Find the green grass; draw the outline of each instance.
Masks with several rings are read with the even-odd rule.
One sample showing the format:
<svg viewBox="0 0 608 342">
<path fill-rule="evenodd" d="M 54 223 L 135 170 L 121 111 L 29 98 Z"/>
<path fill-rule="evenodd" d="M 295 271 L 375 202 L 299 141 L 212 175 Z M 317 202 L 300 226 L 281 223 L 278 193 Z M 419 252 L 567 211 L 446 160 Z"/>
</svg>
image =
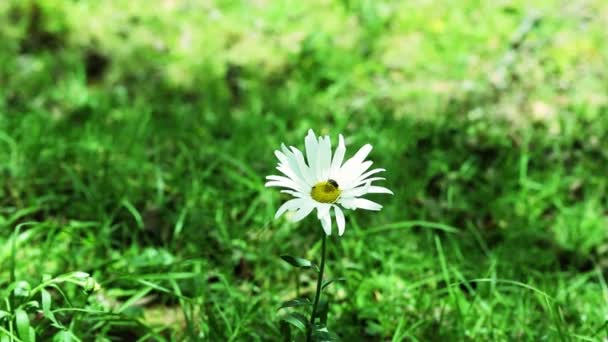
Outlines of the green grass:
<svg viewBox="0 0 608 342">
<path fill-rule="evenodd" d="M 264 188 L 264 176 L 274 172 L 274 151 L 282 142 L 301 147 L 308 128 L 333 137 L 343 132 L 350 151 L 371 142 L 371 159 L 386 170 L 387 185 L 396 195 L 374 198 L 385 206 L 381 213 L 349 212 L 345 236 L 328 239 L 327 278 L 345 277 L 328 288 L 331 303 L 328 327 L 344 341 L 500 341 L 504 340 L 597 341 L 607 338 L 608 202 L 608 49 L 605 44 L 608 7 L 602 0 L 481 2 L 477 1 L 205 1 L 113 1 L 7 0 L 0 5 L 0 341 L 27 340 L 31 329 L 39 341 L 72 337 L 84 340 L 163 340 L 262 341 L 279 339 L 280 304 L 296 295 L 296 278 L 301 296 L 314 296 L 315 280 L 311 273 L 296 274 L 278 256 L 288 254 L 319 260 L 321 227 L 313 217 L 298 224 L 272 218 L 283 198 L 276 190 Z"/>
</svg>

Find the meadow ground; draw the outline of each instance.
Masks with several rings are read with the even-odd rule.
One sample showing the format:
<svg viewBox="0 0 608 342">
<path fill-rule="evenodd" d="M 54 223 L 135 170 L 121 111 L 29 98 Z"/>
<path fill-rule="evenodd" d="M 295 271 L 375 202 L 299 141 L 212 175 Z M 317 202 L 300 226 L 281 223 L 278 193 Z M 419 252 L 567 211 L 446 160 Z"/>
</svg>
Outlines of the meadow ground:
<svg viewBox="0 0 608 342">
<path fill-rule="evenodd" d="M 84 341 L 155 340 L 264 341 L 279 339 L 279 303 L 295 296 L 297 281 L 300 295 L 312 296 L 315 283 L 309 271 L 296 274 L 278 256 L 289 253 L 318 261 L 320 226 L 312 217 L 298 224 L 272 218 L 283 198 L 277 190 L 264 188 L 264 176 L 274 172 L 274 150 L 283 142 L 302 148 L 304 135 L 310 127 L 333 138 L 343 132 L 350 152 L 368 142 L 375 146 L 370 158 L 386 169 L 387 185 L 396 195 L 372 197 L 386 207 L 379 213 L 351 211 L 344 236 L 330 238 L 327 277 L 345 277 L 328 288 L 330 303 L 329 326 L 343 341 L 538 341 L 601 340 L 608 337 L 606 273 L 608 269 L 608 3 L 602 0 L 554 1 L 372 1 L 358 0 L 264 1 L 118 1 L 6 0 L 0 2 L 0 336 L 0 341 L 29 340 L 31 329 L 40 341 L 76 337 Z"/>
</svg>

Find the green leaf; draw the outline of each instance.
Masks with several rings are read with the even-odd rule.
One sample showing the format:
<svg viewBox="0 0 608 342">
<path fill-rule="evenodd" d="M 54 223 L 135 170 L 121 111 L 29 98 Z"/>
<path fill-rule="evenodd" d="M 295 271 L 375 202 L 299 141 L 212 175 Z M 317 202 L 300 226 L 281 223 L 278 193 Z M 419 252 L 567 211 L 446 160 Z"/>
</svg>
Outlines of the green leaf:
<svg viewBox="0 0 608 342">
<path fill-rule="evenodd" d="M 344 281 L 347 279 L 343 277 L 339 277 L 341 278 L 331 279 L 327 280 L 322 283 L 322 289 L 324 289 L 333 283 L 337 281 Z"/>
<path fill-rule="evenodd" d="M 44 312 L 46 316 L 47 312 L 50 312 L 52 300 L 50 293 L 47 290 L 43 289 L 41 291 L 41 300 L 43 312 Z M 52 316 L 52 314 L 48 316 Z"/>
<path fill-rule="evenodd" d="M 29 332 L 30 340 L 31 342 L 35 342 L 36 340 L 36 335 L 35 330 L 31 325 L 29 328 Z"/>
<path fill-rule="evenodd" d="M 72 337 L 73 335 L 66 331 L 61 331 L 56 334 L 55 334 L 53 338 L 53 342 L 70 342 L 73 340 Z"/>
<path fill-rule="evenodd" d="M 315 329 L 313 332 L 312 336 L 314 341 L 322 342 L 337 341 L 339 341 L 338 340 L 337 336 L 329 332 L 326 327 L 320 327 L 322 328 Z"/>
<path fill-rule="evenodd" d="M 17 329 L 20 339 L 26 342 L 34 342 L 30 335 L 30 323 L 28 315 L 25 311 L 21 309 L 17 309 L 15 312 L 15 316 Z"/>
<path fill-rule="evenodd" d="M 26 309 L 27 312 L 27 309 L 36 310 L 40 308 L 40 306 L 39 302 L 35 300 L 32 300 L 22 304 L 22 308 Z"/>
<path fill-rule="evenodd" d="M 90 274 L 80 271 L 76 271 L 71 273 L 65 274 L 65 277 L 73 278 L 79 281 L 84 281 L 90 278 Z"/>
<path fill-rule="evenodd" d="M 307 298 L 299 298 L 295 299 L 283 302 L 281 306 L 280 306 L 278 310 L 291 307 L 295 307 L 308 306 L 312 305 L 312 302 Z"/>
<path fill-rule="evenodd" d="M 19 281 L 15 284 L 14 293 L 15 297 L 20 297 L 24 298 L 28 297 L 30 293 L 31 287 L 29 283 L 25 281 Z"/>
<path fill-rule="evenodd" d="M 296 312 L 292 312 L 282 317 L 281 320 L 286 322 L 292 325 L 302 332 L 306 332 L 306 328 L 308 324 L 308 320 L 307 319 L 303 314 Z"/>
<path fill-rule="evenodd" d="M 90 277 L 88 278 L 87 278 L 83 286 L 85 294 L 89 295 L 90 294 L 99 290 L 100 289 L 100 285 L 96 282 L 94 278 Z"/>
<path fill-rule="evenodd" d="M 331 341 L 335 341 L 328 332 L 316 331 L 313 333 L 313 340 L 316 341 L 320 342 Z"/>
<path fill-rule="evenodd" d="M 7 311 L 1 310 L 0 311 L 0 323 L 2 323 L 3 320 L 6 319 L 11 316 L 11 313 Z M 0 328 L 2 325 L 2 324 L 0 324 Z"/>
<path fill-rule="evenodd" d="M 314 268 L 318 273 L 318 268 L 315 264 L 308 260 L 302 258 L 290 256 L 291 255 L 282 255 L 281 258 L 292 266 L 302 268 Z"/>
<path fill-rule="evenodd" d="M 58 327 L 62 327 L 62 326 L 56 319 L 52 311 L 51 312 L 52 299 L 51 295 L 46 289 L 42 289 L 41 292 L 41 300 L 43 313 L 46 318 L 50 320 Z"/>
<path fill-rule="evenodd" d="M 10 313 L 6 311 L 0 310 L 0 321 L 2 321 L 5 317 L 9 317 L 10 315 Z"/>
</svg>

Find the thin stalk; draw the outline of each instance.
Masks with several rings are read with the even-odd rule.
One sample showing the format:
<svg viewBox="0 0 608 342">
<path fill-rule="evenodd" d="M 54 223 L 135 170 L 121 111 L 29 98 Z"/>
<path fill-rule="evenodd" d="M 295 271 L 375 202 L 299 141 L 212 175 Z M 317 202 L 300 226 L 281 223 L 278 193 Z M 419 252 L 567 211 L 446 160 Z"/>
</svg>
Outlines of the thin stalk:
<svg viewBox="0 0 608 342">
<path fill-rule="evenodd" d="M 296 293 L 296 297 L 300 298 L 300 286 L 299 281 L 300 277 L 300 273 L 299 268 L 297 271 L 296 269 L 295 276 Z"/>
<path fill-rule="evenodd" d="M 15 229 L 13 233 L 11 251 L 11 267 L 9 277 L 9 284 L 13 285 L 16 280 L 16 241 L 19 234 L 20 229 L 21 225 L 18 225 Z M 10 292 L 9 296 L 10 308 L 10 312 L 14 313 L 15 309 L 15 302 L 14 289 Z"/>
<path fill-rule="evenodd" d="M 316 292 L 314 300 L 311 314 L 309 327 L 307 337 L 308 342 L 312 341 L 312 330 L 314 325 L 314 321 L 316 316 L 317 307 L 320 299 L 324 272 L 326 255 L 326 241 L 327 237 L 325 233 L 322 233 L 323 236 L 322 239 L 321 263 L 318 277 L 317 282 Z"/>
</svg>

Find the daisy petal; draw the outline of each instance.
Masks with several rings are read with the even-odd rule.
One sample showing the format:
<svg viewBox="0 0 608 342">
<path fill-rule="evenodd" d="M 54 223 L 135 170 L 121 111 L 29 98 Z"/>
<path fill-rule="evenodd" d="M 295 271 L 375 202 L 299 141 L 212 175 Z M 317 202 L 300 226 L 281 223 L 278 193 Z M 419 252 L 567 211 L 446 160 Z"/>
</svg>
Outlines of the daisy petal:
<svg viewBox="0 0 608 342">
<path fill-rule="evenodd" d="M 374 181 L 385 180 L 385 178 L 381 177 L 372 177 L 352 184 L 350 188 L 354 188 L 360 186 L 360 185 L 365 183 L 366 184 L 374 182 Z"/>
<path fill-rule="evenodd" d="M 300 184 L 289 178 L 281 176 L 272 175 L 265 178 L 270 181 L 265 184 L 266 187 L 275 186 L 289 188 L 303 193 L 307 192 L 308 187 L 304 184 Z"/>
<path fill-rule="evenodd" d="M 318 219 L 320 219 L 324 216 L 328 214 L 331 206 L 330 204 L 321 203 L 317 203 L 317 215 Z"/>
<path fill-rule="evenodd" d="M 345 219 L 344 214 L 341 209 L 337 206 L 334 206 L 334 210 L 338 231 L 339 236 L 342 236 L 345 230 Z"/>
<path fill-rule="evenodd" d="M 345 198 L 343 199 L 350 198 L 359 197 L 364 195 L 368 193 L 369 188 L 371 187 L 371 183 L 366 183 L 366 184 L 360 187 L 352 188 L 353 189 L 344 190 L 341 194 L 341 198 Z"/>
<path fill-rule="evenodd" d="M 297 161 L 296 155 L 284 144 L 282 144 L 281 147 L 281 151 L 290 167 L 295 172 L 299 173 L 302 177 L 302 178 L 306 179 L 300 170 L 299 165 Z"/>
<path fill-rule="evenodd" d="M 362 174 L 374 163 L 370 161 L 366 161 L 364 162 L 348 167 L 350 168 L 346 168 L 346 163 L 342 170 L 343 170 L 342 175 L 341 182 L 341 186 L 346 189 L 352 188 L 357 179 L 359 179 Z"/>
<path fill-rule="evenodd" d="M 296 198 L 288 201 L 283 204 L 277 211 L 275 215 L 275 220 L 288 210 L 294 210 L 303 206 L 305 202 L 306 201 L 300 198 Z"/>
<path fill-rule="evenodd" d="M 367 192 L 368 193 L 382 193 L 394 195 L 394 194 L 392 191 L 385 187 L 377 186 L 370 186 Z"/>
<path fill-rule="evenodd" d="M 305 184 L 305 183 L 302 178 L 291 169 L 288 165 L 280 163 L 276 168 L 276 169 L 289 178 L 295 181 L 295 182 Z"/>
<path fill-rule="evenodd" d="M 330 211 L 331 205 L 329 204 L 318 204 L 317 207 L 317 216 L 319 220 L 320 220 L 324 230 L 327 235 L 331 235 L 331 218 Z"/>
<path fill-rule="evenodd" d="M 308 202 L 304 203 L 303 204 L 297 212 L 291 217 L 291 221 L 293 222 L 297 222 L 303 219 L 310 214 L 315 207 L 316 206 L 312 203 Z"/>
<path fill-rule="evenodd" d="M 266 183 L 265 182 L 265 187 L 277 187 L 291 189 L 297 191 L 301 191 L 295 186 L 289 185 L 282 182 L 274 181 L 270 181 Z"/>
<path fill-rule="evenodd" d="M 331 164 L 330 169 L 330 173 L 329 177 L 331 178 L 335 177 L 334 175 L 336 174 L 338 170 L 339 170 L 344 158 L 345 152 L 346 151 L 344 139 L 342 135 L 340 133 L 339 137 L 339 141 L 338 146 L 335 151 Z"/>
<path fill-rule="evenodd" d="M 307 197 L 306 194 L 297 191 L 287 190 L 282 190 L 279 192 L 288 194 L 294 197 L 301 198 L 305 198 Z"/>
<path fill-rule="evenodd" d="M 345 162 L 341 169 L 346 170 L 348 170 L 352 168 L 357 166 L 363 162 L 372 149 L 372 146 L 369 144 L 365 145 L 359 149 L 355 155 Z"/>
<path fill-rule="evenodd" d="M 357 161 L 360 163 L 361 162 L 366 158 L 373 148 L 371 144 L 366 144 L 360 148 L 352 159 L 353 159 Z"/>
<path fill-rule="evenodd" d="M 300 169 L 297 162 L 295 155 L 290 151 L 287 148 L 283 143 L 281 147 L 282 151 L 275 151 L 275 156 L 278 158 L 280 162 L 277 169 L 287 176 L 299 182 L 305 183 L 311 187 L 313 183 L 309 183 L 308 179 Z"/>
<path fill-rule="evenodd" d="M 318 174 L 317 173 L 318 147 L 319 143 L 315 134 L 311 128 L 305 138 L 305 142 L 306 160 L 308 161 L 308 165 L 310 169 L 313 173 L 313 178 L 317 181 Z"/>
<path fill-rule="evenodd" d="M 339 203 L 347 209 L 355 210 L 359 208 L 362 209 L 375 211 L 379 211 L 382 207 L 381 205 L 372 201 L 362 198 L 345 198 L 347 199 L 342 199 Z"/>
<path fill-rule="evenodd" d="M 331 137 L 327 136 L 319 139 L 319 157 L 317 166 L 318 170 L 317 173 L 320 177 L 319 181 L 320 180 L 328 179 L 330 170 L 332 153 L 331 152 L 331 143 L 330 138 Z"/>
<path fill-rule="evenodd" d="M 322 227 L 327 236 L 331 235 L 331 217 L 328 212 L 328 214 L 321 218 L 321 221 Z"/>
<path fill-rule="evenodd" d="M 357 182 L 362 181 L 363 181 L 370 176 L 377 173 L 386 171 L 387 170 L 380 168 L 376 168 L 378 169 L 374 169 L 363 174 L 357 179 Z"/>
<path fill-rule="evenodd" d="M 291 149 L 299 169 L 302 175 L 309 185 L 311 186 L 316 183 L 314 173 L 311 168 L 308 167 L 305 162 L 304 157 L 301 151 L 296 148 L 292 146 Z"/>
</svg>

